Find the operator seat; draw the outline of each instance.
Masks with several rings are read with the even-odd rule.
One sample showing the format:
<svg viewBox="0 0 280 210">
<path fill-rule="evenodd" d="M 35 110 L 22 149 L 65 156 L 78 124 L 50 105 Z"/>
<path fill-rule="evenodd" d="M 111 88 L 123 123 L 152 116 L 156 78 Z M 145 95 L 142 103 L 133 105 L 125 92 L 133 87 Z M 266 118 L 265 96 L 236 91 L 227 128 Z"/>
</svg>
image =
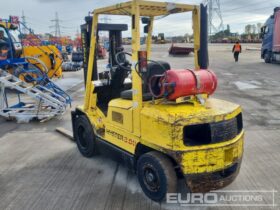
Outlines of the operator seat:
<svg viewBox="0 0 280 210">
<path fill-rule="evenodd" d="M 147 101 L 152 100 L 152 96 L 149 90 L 149 86 L 148 84 L 151 77 L 155 75 L 161 75 L 165 73 L 166 71 L 171 69 L 170 64 L 166 62 L 162 61 L 158 61 L 157 63 L 149 63 L 148 65 L 148 69 L 145 79 L 144 77 L 143 92 L 143 101 Z M 131 88 L 130 90 L 126 90 L 121 92 L 121 98 L 124 99 L 128 100 L 132 100 L 133 95 L 133 91 Z M 164 69 L 162 67 L 163 65 Z M 158 63 L 160 64 L 157 64 Z"/>
</svg>

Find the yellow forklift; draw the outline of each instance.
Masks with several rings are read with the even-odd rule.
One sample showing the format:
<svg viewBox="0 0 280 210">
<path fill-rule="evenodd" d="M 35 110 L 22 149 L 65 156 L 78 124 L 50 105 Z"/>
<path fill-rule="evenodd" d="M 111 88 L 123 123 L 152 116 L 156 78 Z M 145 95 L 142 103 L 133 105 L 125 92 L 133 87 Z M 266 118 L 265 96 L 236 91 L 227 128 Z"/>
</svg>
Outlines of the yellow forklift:
<svg viewBox="0 0 280 210">
<path fill-rule="evenodd" d="M 73 134 L 79 150 L 84 157 L 91 157 L 98 154 L 104 154 L 118 160 L 137 173 L 138 179 L 143 192 L 151 199 L 155 201 L 161 201 L 165 199 L 167 193 L 177 193 L 177 179 L 184 178 L 187 186 L 193 192 L 203 192 L 221 188 L 231 183 L 238 174 L 242 160 L 244 135 L 241 106 L 229 102 L 209 97 L 215 90 L 217 86 L 217 79 L 214 73 L 208 69 L 207 38 L 207 7 L 203 5 L 194 5 L 135 0 L 95 10 L 87 22 L 89 27 L 84 27 L 87 33 L 82 33 L 85 57 L 87 66 L 86 77 L 86 88 L 84 104 L 76 108 L 72 113 Z M 194 39 L 194 58 L 195 66 L 194 70 L 183 67 L 179 70 L 173 69 L 167 62 L 151 60 L 151 54 L 152 36 L 154 20 L 156 16 L 164 16 L 191 11 L 192 16 Z M 127 30 L 126 26 L 122 24 L 118 26 L 99 24 L 97 19 L 101 15 L 125 15 L 131 17 L 132 47 L 132 53 L 125 52 L 121 44 L 121 32 Z M 98 40 L 98 33 L 103 30 L 110 30 L 109 72 L 98 71 L 96 52 Z M 144 26 L 144 32 L 147 33 L 146 50 L 141 52 L 140 45 L 140 27 L 141 21 Z M 127 56 L 131 56 L 131 62 L 128 61 Z"/>
</svg>

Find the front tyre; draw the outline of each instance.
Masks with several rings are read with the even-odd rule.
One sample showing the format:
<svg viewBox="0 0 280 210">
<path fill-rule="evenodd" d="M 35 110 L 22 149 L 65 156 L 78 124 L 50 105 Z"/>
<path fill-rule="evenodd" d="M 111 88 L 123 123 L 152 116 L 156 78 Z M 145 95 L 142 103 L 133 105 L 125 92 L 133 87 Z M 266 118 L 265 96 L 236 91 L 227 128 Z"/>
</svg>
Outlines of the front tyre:
<svg viewBox="0 0 280 210">
<path fill-rule="evenodd" d="M 77 144 L 77 146 L 81 154 L 86 157 L 91 157 L 97 154 L 97 150 L 95 140 L 95 136 L 92 125 L 91 124 L 87 117 L 84 115 L 80 115 L 79 117 L 75 119 L 74 128 L 74 137 Z"/>
<path fill-rule="evenodd" d="M 155 201 L 161 201 L 165 199 L 167 193 L 177 193 L 177 177 L 172 163 L 170 159 L 165 155 L 158 152 L 153 151 L 145 154 L 140 157 L 137 163 L 137 174 L 140 185 L 142 189 L 146 196 Z"/>
</svg>

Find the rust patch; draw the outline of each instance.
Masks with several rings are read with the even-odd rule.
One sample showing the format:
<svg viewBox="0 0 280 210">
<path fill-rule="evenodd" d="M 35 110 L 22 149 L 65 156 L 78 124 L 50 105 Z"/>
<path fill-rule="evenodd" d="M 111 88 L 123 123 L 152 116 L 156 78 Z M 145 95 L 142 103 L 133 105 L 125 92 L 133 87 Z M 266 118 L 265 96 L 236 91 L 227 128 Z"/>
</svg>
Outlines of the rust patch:
<svg viewBox="0 0 280 210">
<path fill-rule="evenodd" d="M 102 136 L 106 135 L 105 134 L 105 129 L 104 128 L 100 128 L 96 130 L 97 135 Z"/>
<path fill-rule="evenodd" d="M 229 168 L 222 171 L 220 171 L 212 173 L 194 174 L 190 175 L 185 175 L 186 183 L 192 193 L 204 193 L 222 188 L 230 184 L 234 181 L 238 174 L 240 169 L 241 161 L 243 160 L 239 160 Z M 233 166 L 234 168 L 236 163 L 236 168 L 232 169 Z"/>
<path fill-rule="evenodd" d="M 164 149 L 162 147 L 162 152 L 163 152 L 175 160 L 175 161 L 180 168 L 182 168 L 182 165 L 181 164 L 183 160 L 183 153 L 179 151 L 175 151 Z"/>
<path fill-rule="evenodd" d="M 236 162 L 226 169 L 219 171 L 208 173 L 189 174 L 185 174 L 185 181 L 187 185 L 191 192 L 196 193 L 194 192 L 205 193 L 214 190 L 220 189 L 230 184 L 234 181 L 237 176 L 239 172 L 242 159 L 240 159 L 236 161 Z M 171 151 L 173 150 L 162 149 L 161 151 L 173 158 L 178 165 L 179 168 L 183 168 L 181 164 L 183 159 L 183 155 L 181 152 Z"/>
</svg>

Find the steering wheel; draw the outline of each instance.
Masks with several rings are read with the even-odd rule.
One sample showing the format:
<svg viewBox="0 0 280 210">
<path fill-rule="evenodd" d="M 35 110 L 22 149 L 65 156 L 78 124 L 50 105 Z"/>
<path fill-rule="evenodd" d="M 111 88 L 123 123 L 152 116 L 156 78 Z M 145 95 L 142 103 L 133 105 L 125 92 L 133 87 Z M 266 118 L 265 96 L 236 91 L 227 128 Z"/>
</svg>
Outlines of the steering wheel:
<svg viewBox="0 0 280 210">
<path fill-rule="evenodd" d="M 126 55 L 131 56 L 132 56 L 132 54 L 124 51 L 121 51 L 115 54 L 115 60 L 117 64 L 120 68 L 125 70 L 127 71 L 131 71 L 131 66 L 132 66 L 130 62 L 127 60 L 126 59 Z"/>
</svg>

